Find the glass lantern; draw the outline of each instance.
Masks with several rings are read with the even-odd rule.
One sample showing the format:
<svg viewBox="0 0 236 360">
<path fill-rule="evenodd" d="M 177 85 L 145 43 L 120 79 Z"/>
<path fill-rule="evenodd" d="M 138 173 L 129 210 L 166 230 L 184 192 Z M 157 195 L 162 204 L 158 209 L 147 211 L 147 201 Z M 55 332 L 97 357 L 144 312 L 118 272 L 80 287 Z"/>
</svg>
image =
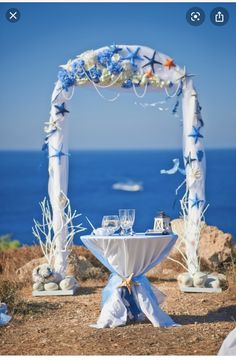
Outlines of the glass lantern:
<svg viewBox="0 0 236 360">
<path fill-rule="evenodd" d="M 154 219 L 154 226 L 153 230 L 158 233 L 163 234 L 163 235 L 168 234 L 172 232 L 171 225 L 171 221 L 170 217 L 166 215 L 164 211 L 161 211 Z"/>
</svg>

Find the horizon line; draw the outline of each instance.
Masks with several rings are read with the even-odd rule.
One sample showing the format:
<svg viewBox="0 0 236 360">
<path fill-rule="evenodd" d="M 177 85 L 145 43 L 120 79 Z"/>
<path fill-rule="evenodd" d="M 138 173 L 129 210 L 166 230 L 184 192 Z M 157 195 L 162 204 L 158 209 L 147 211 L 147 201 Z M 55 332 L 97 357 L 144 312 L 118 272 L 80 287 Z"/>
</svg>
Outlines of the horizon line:
<svg viewBox="0 0 236 360">
<path fill-rule="evenodd" d="M 178 148 L 69 148 L 69 151 L 104 151 L 102 152 L 109 151 L 121 151 L 119 152 L 126 151 L 179 151 L 184 149 L 180 147 Z M 28 148 L 24 149 L 20 148 L 13 149 L 15 148 L 11 148 L 7 149 L 0 149 L 0 152 L 43 152 L 40 147 L 39 149 L 33 148 Z M 236 146 L 234 147 L 205 147 L 204 150 L 236 150 Z"/>
</svg>

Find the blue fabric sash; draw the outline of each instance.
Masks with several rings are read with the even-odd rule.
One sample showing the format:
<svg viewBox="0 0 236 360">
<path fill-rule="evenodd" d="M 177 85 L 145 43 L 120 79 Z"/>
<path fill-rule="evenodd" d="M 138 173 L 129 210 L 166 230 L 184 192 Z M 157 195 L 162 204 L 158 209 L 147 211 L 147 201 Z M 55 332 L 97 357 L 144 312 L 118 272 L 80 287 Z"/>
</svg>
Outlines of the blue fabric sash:
<svg viewBox="0 0 236 360">
<path fill-rule="evenodd" d="M 133 292 L 129 293 L 127 287 L 123 287 L 119 290 L 121 291 L 121 296 L 128 311 L 131 313 L 134 320 L 138 320 L 139 317 L 142 313 L 137 300 Z M 122 278 L 116 273 L 112 273 L 109 278 L 108 284 L 106 286 L 103 290 L 102 295 L 102 308 L 107 301 L 108 301 L 115 289 L 119 287 L 122 282 Z M 143 274 L 138 276 L 133 276 L 132 280 L 139 283 L 139 285 L 133 285 L 136 286 L 141 286 L 144 288 L 148 298 L 154 303 L 158 303 L 157 298 L 149 281 Z"/>
</svg>

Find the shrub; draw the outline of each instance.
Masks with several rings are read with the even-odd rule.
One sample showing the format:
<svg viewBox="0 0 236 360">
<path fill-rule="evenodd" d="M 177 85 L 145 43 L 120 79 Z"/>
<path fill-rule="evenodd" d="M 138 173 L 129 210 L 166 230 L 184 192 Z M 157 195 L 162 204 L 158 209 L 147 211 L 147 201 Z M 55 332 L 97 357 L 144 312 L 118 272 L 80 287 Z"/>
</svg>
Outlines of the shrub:
<svg viewBox="0 0 236 360">
<path fill-rule="evenodd" d="M 14 249 L 20 247 L 21 245 L 19 240 L 13 240 L 11 234 L 8 234 L 0 236 L 0 251 L 3 252 L 9 249 Z"/>
<path fill-rule="evenodd" d="M 9 312 L 12 312 L 17 304 L 18 304 L 20 298 L 19 296 L 18 287 L 17 283 L 6 279 L 0 279 L 0 301 L 6 303 L 8 307 Z"/>
</svg>

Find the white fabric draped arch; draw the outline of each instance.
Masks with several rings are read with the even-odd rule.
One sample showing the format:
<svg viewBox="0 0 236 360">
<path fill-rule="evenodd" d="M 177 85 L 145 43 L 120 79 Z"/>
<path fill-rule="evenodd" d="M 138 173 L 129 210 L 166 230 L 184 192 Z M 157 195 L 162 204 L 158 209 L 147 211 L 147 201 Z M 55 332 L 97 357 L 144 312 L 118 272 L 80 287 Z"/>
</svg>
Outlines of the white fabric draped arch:
<svg viewBox="0 0 236 360">
<path fill-rule="evenodd" d="M 69 119 L 67 107 L 67 103 L 72 96 L 75 86 L 93 86 L 98 93 L 109 87 L 117 88 L 117 92 L 131 90 L 143 97 L 146 91 L 162 91 L 177 99 L 176 108 L 182 97 L 183 127 L 183 155 L 186 173 L 186 192 L 182 204 L 186 210 L 185 225 L 185 238 L 188 270 L 191 274 L 199 270 L 199 263 L 197 254 L 199 239 L 199 228 L 205 202 L 205 159 L 202 130 L 203 124 L 197 93 L 193 85 L 192 76 L 187 74 L 186 69 L 174 64 L 174 60 L 169 57 L 150 48 L 142 46 L 113 45 L 95 50 L 89 50 L 62 66 L 52 96 L 50 118 L 45 127 L 46 136 L 44 147 L 48 147 L 49 165 L 49 180 L 48 191 L 53 212 L 53 221 L 54 231 L 60 230 L 63 220 L 63 204 L 61 204 L 61 192 L 67 195 L 69 169 L 68 138 L 68 131 Z M 55 269 L 60 273 L 64 274 L 68 252 L 65 248 L 66 229 L 58 235 L 56 243 Z"/>
</svg>

